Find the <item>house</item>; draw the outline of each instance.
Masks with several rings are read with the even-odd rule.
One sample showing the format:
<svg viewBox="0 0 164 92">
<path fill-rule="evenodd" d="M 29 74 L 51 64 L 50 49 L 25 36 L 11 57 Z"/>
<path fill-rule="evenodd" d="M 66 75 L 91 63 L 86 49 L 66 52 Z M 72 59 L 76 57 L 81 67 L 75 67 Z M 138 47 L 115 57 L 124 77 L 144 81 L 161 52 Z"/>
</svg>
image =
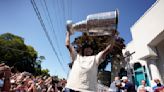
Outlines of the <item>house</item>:
<svg viewBox="0 0 164 92">
<path fill-rule="evenodd" d="M 152 80 L 158 78 L 163 84 L 164 82 L 164 0 L 157 0 L 144 14 L 144 15 L 140 17 L 132 27 L 131 26 L 132 41 L 128 43 L 126 48 L 124 51 L 124 52 L 128 51 L 131 53 L 135 51 L 135 55 L 134 53 L 130 58 L 130 64 L 132 72 L 131 73 L 131 80 L 133 80 L 137 86 L 140 85 L 140 81 L 143 79 L 147 80 L 147 84 L 149 85 L 153 85 L 151 83 Z"/>
</svg>

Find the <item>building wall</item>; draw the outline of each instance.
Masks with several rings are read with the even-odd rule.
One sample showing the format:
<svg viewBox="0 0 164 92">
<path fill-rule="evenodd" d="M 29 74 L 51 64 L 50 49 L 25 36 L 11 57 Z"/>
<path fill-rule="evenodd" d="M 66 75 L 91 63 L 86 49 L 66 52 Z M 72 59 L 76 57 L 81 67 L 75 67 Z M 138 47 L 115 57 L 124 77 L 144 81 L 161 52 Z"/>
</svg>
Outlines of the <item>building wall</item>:
<svg viewBox="0 0 164 92">
<path fill-rule="evenodd" d="M 161 75 L 162 80 L 164 80 L 164 71 L 163 73 L 164 67 L 164 40 L 160 42 L 157 46 L 158 56 L 159 54 L 158 58 L 159 58 L 157 62 L 157 64 L 159 71 Z"/>
<path fill-rule="evenodd" d="M 128 42 L 126 49 L 122 52 L 129 51 L 132 53 L 134 50 L 135 52 L 135 53 L 131 58 L 130 63 L 133 64 L 136 62 L 140 62 L 142 66 L 146 66 L 149 78 L 149 80 L 153 79 L 154 78 L 158 78 L 164 81 L 164 71 L 163 73 L 164 65 L 164 40 L 161 39 L 164 39 L 164 0 L 157 0 L 152 6 L 151 8 L 147 10 L 143 16 L 131 27 L 132 40 L 129 44 Z M 152 75 L 151 72 L 154 72 Z M 160 78 L 161 75 L 161 79 Z"/>
<path fill-rule="evenodd" d="M 131 31 L 134 44 L 133 46 L 135 46 L 135 50 L 137 50 L 136 54 L 136 58 L 142 58 L 150 55 L 151 54 L 156 55 L 156 53 L 150 52 L 151 47 L 150 49 L 148 45 L 156 36 L 157 36 L 163 31 L 164 27 L 164 0 L 157 0 L 155 4 L 153 4 L 151 8 L 145 12 L 145 14 L 131 27 Z"/>
</svg>

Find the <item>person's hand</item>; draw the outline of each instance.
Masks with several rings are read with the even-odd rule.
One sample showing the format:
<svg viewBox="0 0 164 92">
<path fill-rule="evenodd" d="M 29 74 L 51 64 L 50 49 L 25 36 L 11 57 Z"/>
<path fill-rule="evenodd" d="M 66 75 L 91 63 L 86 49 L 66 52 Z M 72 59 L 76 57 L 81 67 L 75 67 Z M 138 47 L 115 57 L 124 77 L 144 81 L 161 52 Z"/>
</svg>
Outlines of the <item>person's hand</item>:
<svg viewBox="0 0 164 92">
<path fill-rule="evenodd" d="M 66 31 L 66 35 L 71 36 L 72 35 L 71 31 Z"/>
<path fill-rule="evenodd" d="M 5 64 L 3 63 L 1 64 L 0 65 L 0 72 L 3 72 L 5 69 Z"/>
<path fill-rule="evenodd" d="M 0 72 L 5 74 L 4 75 L 3 77 L 7 78 L 11 77 L 11 72 L 10 67 L 4 64 L 0 64 Z"/>
<path fill-rule="evenodd" d="M 72 21 L 68 20 L 67 23 L 67 33 L 68 31 L 71 36 L 73 34 L 72 29 L 72 23 L 73 25 Z"/>
<path fill-rule="evenodd" d="M 111 36 L 113 36 L 113 37 L 117 35 L 118 35 L 118 34 L 117 30 L 112 30 Z"/>
<path fill-rule="evenodd" d="M 1 63 L 0 66 L 1 67 L 5 65 L 4 63 Z"/>
<path fill-rule="evenodd" d="M 10 67 L 4 64 L 0 64 L 0 71 L 4 71 L 10 69 Z"/>
<path fill-rule="evenodd" d="M 9 92 L 11 86 L 10 79 L 11 75 L 11 71 L 10 67 L 4 64 L 1 64 L 0 66 L 0 70 L 1 74 L 4 74 L 0 76 L 0 77 L 4 77 L 5 79 L 4 78 L 4 83 L 3 87 L 2 92 Z"/>
<path fill-rule="evenodd" d="M 113 47 L 115 45 L 116 39 L 114 38 L 112 38 L 110 42 L 110 43 Z"/>
<path fill-rule="evenodd" d="M 4 75 L 5 78 L 10 78 L 11 76 L 11 71 L 12 70 L 9 69 L 5 70 Z"/>
</svg>

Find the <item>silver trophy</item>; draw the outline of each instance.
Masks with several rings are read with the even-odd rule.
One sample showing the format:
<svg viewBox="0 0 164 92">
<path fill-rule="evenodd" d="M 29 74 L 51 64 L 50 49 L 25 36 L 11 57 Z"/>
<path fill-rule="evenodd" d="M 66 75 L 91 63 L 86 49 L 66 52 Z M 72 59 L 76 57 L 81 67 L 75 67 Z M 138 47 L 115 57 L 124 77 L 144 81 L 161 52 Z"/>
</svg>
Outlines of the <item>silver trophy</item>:
<svg viewBox="0 0 164 92">
<path fill-rule="evenodd" d="M 101 13 L 93 14 L 87 16 L 86 20 L 81 21 L 76 23 L 71 22 L 73 21 L 68 20 L 67 23 L 67 30 L 71 32 L 69 33 L 73 33 L 72 34 L 76 31 L 88 33 L 91 36 L 97 36 L 112 35 L 112 33 L 117 31 L 118 17 L 118 10 L 114 10 L 116 11 L 109 12 L 105 12 Z"/>
</svg>

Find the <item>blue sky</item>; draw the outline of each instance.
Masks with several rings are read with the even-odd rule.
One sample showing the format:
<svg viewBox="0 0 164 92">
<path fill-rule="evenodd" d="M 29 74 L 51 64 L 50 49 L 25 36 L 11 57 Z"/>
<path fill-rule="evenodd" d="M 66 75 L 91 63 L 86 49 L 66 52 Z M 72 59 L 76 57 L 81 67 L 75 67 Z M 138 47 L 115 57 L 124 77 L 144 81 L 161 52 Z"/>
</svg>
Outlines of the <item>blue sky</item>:
<svg viewBox="0 0 164 92">
<path fill-rule="evenodd" d="M 34 47 L 37 52 L 38 50 L 38 54 L 41 55 L 45 56 L 46 60 L 42 63 L 42 67 L 45 69 L 46 68 L 50 70 L 50 74 L 53 75 L 59 75 L 59 77 L 66 77 L 69 70 L 68 66 L 66 65 L 68 64 L 70 60 L 68 51 L 65 46 L 65 23 L 67 19 L 72 20 L 75 22 L 80 21 L 85 19 L 88 14 L 96 13 L 101 12 L 112 11 L 116 9 L 118 9 L 120 14 L 119 16 L 118 31 L 120 32 L 120 36 L 124 38 L 126 44 L 130 41 L 131 41 L 130 27 L 143 15 L 145 11 L 151 7 L 151 5 L 157 0 L 45 0 L 47 4 L 49 11 L 54 30 L 54 32 L 53 32 L 48 15 L 46 11 L 46 6 L 45 8 L 44 0 L 35 0 L 40 12 L 47 29 L 50 36 L 53 42 L 55 48 L 64 68 L 64 73 L 58 61 L 56 56 L 51 47 L 39 22 L 32 6 L 30 0 L 0 0 L 0 34 L 2 34 L 8 32 L 18 35 L 24 38 L 25 39 L 25 43 Z M 79 33 L 75 33 L 71 38 L 71 42 L 75 37 L 79 36 Z"/>
</svg>

